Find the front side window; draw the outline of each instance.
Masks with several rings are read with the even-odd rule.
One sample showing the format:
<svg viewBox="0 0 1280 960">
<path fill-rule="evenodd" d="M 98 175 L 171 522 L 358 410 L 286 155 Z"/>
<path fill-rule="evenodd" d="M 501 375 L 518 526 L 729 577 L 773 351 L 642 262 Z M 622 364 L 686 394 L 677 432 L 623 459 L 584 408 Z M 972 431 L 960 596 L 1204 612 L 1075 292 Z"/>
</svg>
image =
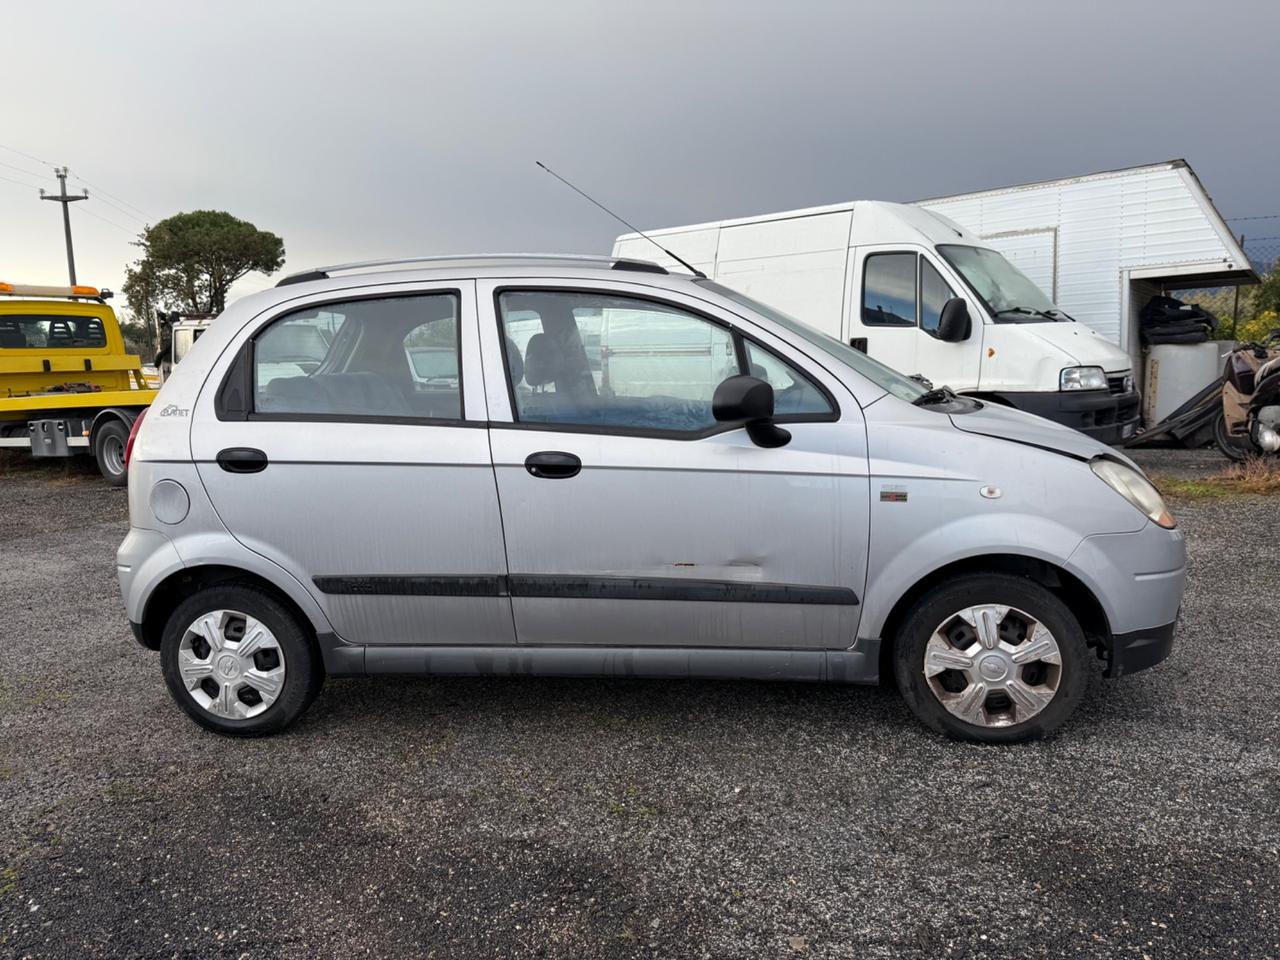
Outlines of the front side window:
<svg viewBox="0 0 1280 960">
<path fill-rule="evenodd" d="M 770 383 L 774 390 L 774 406 L 775 416 L 786 416 L 792 414 L 830 414 L 831 408 L 830 403 L 812 381 L 780 358 L 750 341 L 745 343 L 749 374 Z"/>
<path fill-rule="evenodd" d="M 955 296 L 950 287 L 932 264 L 922 257 L 920 261 L 920 327 L 930 334 L 936 335 L 943 306 L 947 301 Z"/>
<path fill-rule="evenodd" d="M 253 367 L 256 413 L 271 414 L 456 420 L 462 417 L 458 323 L 459 300 L 455 293 L 357 300 L 294 312 L 277 319 L 256 336 L 253 346 Z"/>
<path fill-rule="evenodd" d="M 903 400 L 912 401 L 926 392 L 919 383 L 904 376 L 839 339 L 834 338 L 803 322 L 770 306 L 711 280 L 701 279 L 696 281 L 698 285 L 774 322 L 796 337 L 837 360 L 882 389 Z"/>
<path fill-rule="evenodd" d="M 873 254 L 866 257 L 863 267 L 863 289 L 862 312 L 863 324 L 873 326 L 914 326 L 916 322 L 916 253 L 897 253 Z"/>
<path fill-rule="evenodd" d="M 670 305 L 594 292 L 510 291 L 499 295 L 499 309 L 516 418 L 522 422 L 594 426 L 606 429 L 699 433 L 718 427 L 712 411 L 714 391 L 725 379 L 744 372 L 742 359 L 751 351 L 750 371 L 774 384 L 776 414 L 832 413 L 832 406 L 812 382 L 766 350 L 743 341 L 730 329 Z"/>
<path fill-rule="evenodd" d="M 0 316 L 0 349 L 11 348 L 101 348 L 107 345 L 102 319 L 92 316 L 37 315 L 9 314 Z"/>
</svg>

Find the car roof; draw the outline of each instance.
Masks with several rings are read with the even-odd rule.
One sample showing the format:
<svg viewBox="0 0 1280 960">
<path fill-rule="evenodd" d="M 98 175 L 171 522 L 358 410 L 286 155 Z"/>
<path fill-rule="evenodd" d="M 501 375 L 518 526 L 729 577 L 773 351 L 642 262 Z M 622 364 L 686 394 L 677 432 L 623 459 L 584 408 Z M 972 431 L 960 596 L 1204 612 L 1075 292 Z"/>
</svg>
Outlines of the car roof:
<svg viewBox="0 0 1280 960">
<path fill-rule="evenodd" d="M 317 267 L 287 275 L 277 283 L 277 287 L 328 279 L 336 279 L 339 275 L 347 279 L 373 274 L 400 273 L 408 271 L 457 274 L 459 270 L 476 275 L 498 275 L 515 270 L 520 272 L 549 269 L 584 271 L 591 275 L 602 271 L 667 275 L 668 271 L 657 263 L 633 258 L 546 254 L 470 254 L 463 255 L 415 257 L 351 262 Z"/>
</svg>

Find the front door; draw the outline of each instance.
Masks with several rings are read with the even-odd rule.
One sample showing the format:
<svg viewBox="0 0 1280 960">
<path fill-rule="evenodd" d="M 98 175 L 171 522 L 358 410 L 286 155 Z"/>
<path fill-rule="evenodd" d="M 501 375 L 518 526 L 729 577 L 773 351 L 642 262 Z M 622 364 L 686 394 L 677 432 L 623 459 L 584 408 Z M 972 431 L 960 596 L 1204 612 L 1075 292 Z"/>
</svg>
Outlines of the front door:
<svg viewBox="0 0 1280 960">
<path fill-rule="evenodd" d="M 920 375 L 939 387 L 947 385 L 958 391 L 977 389 L 982 349 L 982 314 L 970 302 L 971 336 L 962 342 L 946 342 L 937 338 L 937 329 L 943 304 L 953 296 L 963 296 L 924 250 L 898 247 L 859 247 L 851 259 L 850 294 L 853 340 L 860 332 L 869 355 L 908 376 Z"/>
<path fill-rule="evenodd" d="M 808 373 L 766 330 L 746 334 L 733 317 L 718 316 L 699 302 L 664 293 L 662 299 L 533 284 L 505 290 L 481 284 L 480 302 L 497 310 L 485 355 L 491 406 L 491 442 L 501 503 L 517 637 L 520 644 L 790 648 L 847 648 L 854 642 L 866 572 L 868 487 L 864 424 L 857 404 L 829 374 Z M 774 450 L 755 446 L 742 428 L 727 429 L 711 416 L 711 395 L 726 377 L 747 371 L 774 383 L 778 418 L 793 435 L 790 443 Z"/>
<path fill-rule="evenodd" d="M 313 592 L 343 640 L 368 644 L 497 644 L 514 642 L 497 498 L 485 426 L 486 414 L 475 322 L 473 281 L 429 289 L 328 297 L 265 319 L 242 345 L 222 389 L 220 408 L 202 407 L 192 428 L 192 447 L 201 478 L 222 521 L 245 546 L 281 565 Z"/>
</svg>

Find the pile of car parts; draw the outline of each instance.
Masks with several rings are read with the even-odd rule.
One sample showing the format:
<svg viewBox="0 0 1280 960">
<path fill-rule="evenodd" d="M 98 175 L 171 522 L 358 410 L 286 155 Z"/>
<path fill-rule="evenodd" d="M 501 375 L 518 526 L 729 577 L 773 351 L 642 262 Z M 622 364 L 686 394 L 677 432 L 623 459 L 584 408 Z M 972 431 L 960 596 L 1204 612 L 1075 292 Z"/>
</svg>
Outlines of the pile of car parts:
<svg viewBox="0 0 1280 960">
<path fill-rule="evenodd" d="M 1222 400 L 1223 378 L 1219 376 L 1200 390 L 1162 421 L 1139 433 L 1124 443 L 1126 447 L 1179 445 L 1191 449 L 1202 447 L 1214 442 L 1214 422 L 1222 413 Z"/>
<path fill-rule="evenodd" d="M 1140 311 L 1140 336 L 1144 344 L 1183 344 L 1206 342 L 1219 322 L 1214 315 L 1198 305 L 1185 303 L 1175 298 L 1161 295 L 1153 297 Z"/>
</svg>

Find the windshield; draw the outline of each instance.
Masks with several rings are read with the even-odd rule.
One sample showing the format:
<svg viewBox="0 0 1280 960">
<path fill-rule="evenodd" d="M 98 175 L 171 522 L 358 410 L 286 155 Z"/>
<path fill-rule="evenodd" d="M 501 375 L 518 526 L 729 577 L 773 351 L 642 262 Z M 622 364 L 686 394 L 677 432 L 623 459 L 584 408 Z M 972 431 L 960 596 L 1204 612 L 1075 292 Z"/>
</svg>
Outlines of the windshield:
<svg viewBox="0 0 1280 960">
<path fill-rule="evenodd" d="M 913 401 L 925 393 L 925 388 L 918 383 L 884 365 L 837 339 L 829 336 L 778 310 L 712 281 L 703 279 L 695 282 L 777 323 L 806 341 L 831 355 L 894 396 L 907 401 Z"/>
<path fill-rule="evenodd" d="M 963 277 L 976 294 L 983 300 L 993 318 L 998 322 L 1047 322 L 1069 319 L 1036 285 L 1001 254 L 993 250 L 963 245 L 939 245 L 938 250 Z"/>
</svg>

